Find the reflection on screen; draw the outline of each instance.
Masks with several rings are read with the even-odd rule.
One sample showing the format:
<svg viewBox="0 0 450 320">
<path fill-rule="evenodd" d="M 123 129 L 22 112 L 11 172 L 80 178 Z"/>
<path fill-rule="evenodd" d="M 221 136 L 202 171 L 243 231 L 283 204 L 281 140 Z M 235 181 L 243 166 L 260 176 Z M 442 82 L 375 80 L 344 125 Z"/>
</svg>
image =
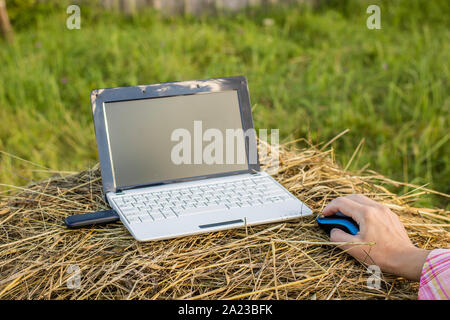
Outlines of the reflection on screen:
<svg viewBox="0 0 450 320">
<path fill-rule="evenodd" d="M 138 185 L 190 177 L 194 177 L 236 171 L 248 170 L 248 163 L 245 154 L 245 147 L 237 90 L 138 100 L 104 103 L 106 122 L 115 186 L 120 187 Z M 229 135 L 234 132 L 234 136 Z"/>
</svg>

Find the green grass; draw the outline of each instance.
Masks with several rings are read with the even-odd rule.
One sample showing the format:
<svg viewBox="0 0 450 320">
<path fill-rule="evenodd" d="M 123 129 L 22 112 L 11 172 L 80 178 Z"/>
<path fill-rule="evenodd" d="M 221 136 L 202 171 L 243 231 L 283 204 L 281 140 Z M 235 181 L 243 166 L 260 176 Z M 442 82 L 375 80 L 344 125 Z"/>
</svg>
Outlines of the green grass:
<svg viewBox="0 0 450 320">
<path fill-rule="evenodd" d="M 370 1 L 381 6 L 381 30 L 368 30 L 365 25 L 367 1 L 330 1 L 314 10 L 303 7 L 280 8 L 272 10 L 252 9 L 242 13 L 197 19 L 191 17 L 165 18 L 148 9 L 130 18 L 82 6 L 82 30 L 65 29 L 66 12 L 62 9 L 15 12 L 13 22 L 17 26 L 15 44 L 0 43 L 0 150 L 57 170 L 80 170 L 96 163 L 97 155 L 89 99 L 90 90 L 97 88 L 238 75 L 248 76 L 256 126 L 260 128 L 279 128 L 283 141 L 306 137 L 317 143 L 327 141 L 347 128 L 351 131 L 334 143 L 338 161 L 345 166 L 362 138 L 366 139 L 361 152 L 349 168 L 358 169 L 366 165 L 392 178 L 421 185 L 425 184 L 442 192 L 450 193 L 450 133 L 449 69 L 450 53 L 449 1 L 405 1 Z M 41 177 L 40 168 L 0 153 L 0 183 L 22 184 Z M 449 206 L 448 200 L 431 196 L 423 200 L 427 205 Z M 263 24 L 266 18 L 274 19 L 271 27 Z M 403 193 L 409 189 L 395 190 Z"/>
</svg>

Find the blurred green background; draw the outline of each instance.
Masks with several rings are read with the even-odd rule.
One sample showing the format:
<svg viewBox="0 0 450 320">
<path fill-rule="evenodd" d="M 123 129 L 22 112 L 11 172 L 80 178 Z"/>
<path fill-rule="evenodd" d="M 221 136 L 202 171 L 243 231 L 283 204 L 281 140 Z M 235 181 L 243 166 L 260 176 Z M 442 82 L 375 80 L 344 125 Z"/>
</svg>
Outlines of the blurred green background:
<svg viewBox="0 0 450 320">
<path fill-rule="evenodd" d="M 258 128 L 279 128 L 282 142 L 300 138 L 310 139 L 314 143 L 326 142 L 347 128 L 349 132 L 333 144 L 338 162 L 345 166 L 361 140 L 365 139 L 362 149 L 349 168 L 355 170 L 367 167 L 395 179 L 429 187 L 450 194 L 450 124 L 449 78 L 450 32 L 450 0 L 362 1 L 318 1 L 315 6 L 302 5 L 247 8 L 239 12 L 197 17 L 186 15 L 168 17 L 152 9 L 143 9 L 131 15 L 104 10 L 94 5 L 81 5 L 81 30 L 66 29 L 66 2 L 41 3 L 31 0 L 6 1 L 15 33 L 15 39 L 12 45 L 0 39 L 0 150 L 52 169 L 74 171 L 92 166 L 98 161 L 90 105 L 89 94 L 92 89 L 99 88 L 238 75 L 245 75 L 249 81 L 255 123 Z M 22 185 L 46 175 L 39 167 L 0 152 L 0 183 Z M 381 9 L 381 30 L 369 30 L 366 26 L 368 4 L 378 4 Z M 448 198 L 429 195 L 420 204 L 449 208 Z M 405 194 L 411 189 L 401 188 L 393 191 Z"/>
</svg>

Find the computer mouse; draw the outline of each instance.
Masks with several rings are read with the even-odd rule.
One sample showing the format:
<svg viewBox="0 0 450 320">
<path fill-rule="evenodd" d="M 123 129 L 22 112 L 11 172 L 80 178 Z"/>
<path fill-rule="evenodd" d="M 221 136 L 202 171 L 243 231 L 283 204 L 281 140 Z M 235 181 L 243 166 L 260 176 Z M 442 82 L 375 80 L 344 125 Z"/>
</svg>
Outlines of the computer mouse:
<svg viewBox="0 0 450 320">
<path fill-rule="evenodd" d="M 337 228 L 342 230 L 350 234 L 355 235 L 359 232 L 359 225 L 351 218 L 347 216 L 340 212 L 336 212 L 336 214 L 329 216 L 324 216 L 322 215 L 318 216 L 316 220 L 319 226 L 330 236 L 330 233 L 333 228 Z"/>
</svg>

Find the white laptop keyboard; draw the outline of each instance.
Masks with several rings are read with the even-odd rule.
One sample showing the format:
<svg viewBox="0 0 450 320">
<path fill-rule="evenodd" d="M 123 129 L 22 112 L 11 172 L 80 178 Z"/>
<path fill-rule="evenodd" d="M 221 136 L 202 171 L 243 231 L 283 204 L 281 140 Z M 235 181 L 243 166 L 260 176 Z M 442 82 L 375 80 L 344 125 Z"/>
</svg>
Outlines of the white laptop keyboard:
<svg viewBox="0 0 450 320">
<path fill-rule="evenodd" d="M 268 177 L 255 176 L 231 182 L 223 182 L 190 187 L 186 187 L 162 191 L 148 192 L 137 194 L 114 197 L 114 201 L 130 224 L 133 224 L 175 218 L 182 216 L 203 213 L 220 210 L 230 210 L 236 208 L 252 207 L 262 205 L 286 201 L 293 197 L 287 191 Z"/>
</svg>

